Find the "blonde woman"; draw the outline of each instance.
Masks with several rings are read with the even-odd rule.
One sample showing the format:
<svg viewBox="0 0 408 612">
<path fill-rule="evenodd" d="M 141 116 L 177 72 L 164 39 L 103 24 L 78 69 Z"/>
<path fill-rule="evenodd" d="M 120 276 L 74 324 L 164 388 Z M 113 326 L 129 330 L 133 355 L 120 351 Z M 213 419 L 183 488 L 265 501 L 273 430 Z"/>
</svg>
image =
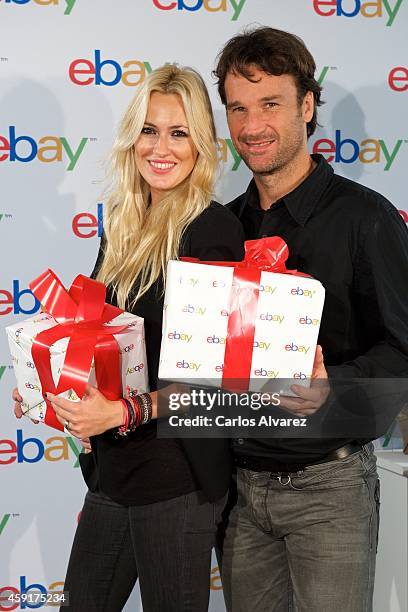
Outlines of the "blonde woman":
<svg viewBox="0 0 408 612">
<path fill-rule="evenodd" d="M 230 474 L 228 442 L 224 440 L 181 440 L 156 438 L 156 420 L 141 425 L 119 440 L 112 433 L 124 425 L 123 402 L 110 402 L 92 387 L 86 398 L 73 408 L 65 401 L 50 395 L 59 418 L 80 439 L 91 437 L 92 452 L 81 456 L 81 466 L 89 488 L 73 545 L 65 585 L 70 601 L 68 609 L 87 612 L 92 610 L 114 612 L 123 608 L 135 583 L 139 579 L 144 612 L 201 612 L 208 609 L 211 553 L 217 524 L 225 504 Z M 162 319 L 164 277 L 167 261 L 185 255 L 207 260 L 239 260 L 243 258 L 243 236 L 239 221 L 221 205 L 211 200 L 217 166 L 216 138 L 212 110 L 204 82 L 195 70 L 168 65 L 154 71 L 138 91 L 122 119 L 112 155 L 114 187 L 108 201 L 102 242 L 93 275 L 108 285 L 108 301 L 144 318 L 151 393 L 142 398 L 151 418 L 156 416 L 156 394 Z"/>
</svg>

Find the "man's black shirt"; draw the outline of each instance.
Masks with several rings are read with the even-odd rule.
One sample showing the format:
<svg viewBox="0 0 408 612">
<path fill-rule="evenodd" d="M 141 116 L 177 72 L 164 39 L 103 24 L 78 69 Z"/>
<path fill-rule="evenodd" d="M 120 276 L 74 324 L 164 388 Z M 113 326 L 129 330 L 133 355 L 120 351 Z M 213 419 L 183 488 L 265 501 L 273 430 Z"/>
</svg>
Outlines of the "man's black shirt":
<svg viewBox="0 0 408 612">
<path fill-rule="evenodd" d="M 312 155 L 317 164 L 313 172 L 295 189 L 275 203 L 266 211 L 261 209 L 256 185 L 253 179 L 246 192 L 227 205 L 242 222 L 247 240 L 276 235 L 284 238 L 289 248 L 288 268 L 309 274 L 320 281 L 326 289 L 326 295 L 318 342 L 322 345 L 325 365 L 330 378 L 373 378 L 408 377 L 408 303 L 406 297 L 408 282 L 408 234 L 406 226 L 395 207 L 380 194 L 355 182 L 335 174 L 331 166 L 319 155 Z M 248 454 L 267 455 L 279 461 L 297 463 L 317 460 L 350 440 L 313 439 L 250 439 L 234 445 L 237 452 Z"/>
</svg>

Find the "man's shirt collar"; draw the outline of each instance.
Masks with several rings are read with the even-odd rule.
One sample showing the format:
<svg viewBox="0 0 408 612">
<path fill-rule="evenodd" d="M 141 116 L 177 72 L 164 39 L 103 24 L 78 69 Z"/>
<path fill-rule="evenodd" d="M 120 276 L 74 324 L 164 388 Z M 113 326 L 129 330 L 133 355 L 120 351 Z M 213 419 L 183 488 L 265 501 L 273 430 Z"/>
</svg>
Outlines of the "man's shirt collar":
<svg viewBox="0 0 408 612">
<path fill-rule="evenodd" d="M 317 165 L 311 174 L 299 185 L 292 191 L 273 204 L 269 210 L 273 210 L 276 205 L 282 202 L 287 208 L 292 217 L 299 225 L 304 226 L 308 220 L 314 209 L 328 185 L 333 175 L 333 168 L 327 163 L 322 155 L 311 155 Z M 249 206 L 260 211 L 259 194 L 254 179 L 252 179 L 246 191 L 243 195 L 240 205 L 238 216 L 241 217 L 245 207 Z"/>
</svg>

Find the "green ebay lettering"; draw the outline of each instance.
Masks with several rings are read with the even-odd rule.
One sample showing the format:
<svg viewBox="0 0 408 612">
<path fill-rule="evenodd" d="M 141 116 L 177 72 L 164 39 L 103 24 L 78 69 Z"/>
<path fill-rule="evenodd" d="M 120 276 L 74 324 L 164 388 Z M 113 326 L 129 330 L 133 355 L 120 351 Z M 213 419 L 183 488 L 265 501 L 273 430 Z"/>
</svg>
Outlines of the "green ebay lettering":
<svg viewBox="0 0 408 612">
<path fill-rule="evenodd" d="M 383 140 L 378 141 L 383 152 L 387 163 L 386 164 L 384 168 L 385 171 L 388 171 L 391 167 L 392 163 L 393 163 L 398 152 L 402 144 L 403 140 L 399 139 L 396 143 L 394 147 L 391 152 L 389 152 Z"/>
<path fill-rule="evenodd" d="M 64 15 L 70 15 L 71 12 L 76 2 L 76 0 L 66 0 L 67 7 L 66 8 L 64 12 Z"/>
<path fill-rule="evenodd" d="M 320 74 L 317 79 L 316 79 L 319 85 L 321 86 L 325 79 L 329 69 L 329 66 L 324 66 Z"/>
<path fill-rule="evenodd" d="M 0 522 L 0 537 L 7 523 L 10 518 L 10 514 L 4 514 L 4 515 L 1 521 Z"/>
<path fill-rule="evenodd" d="M 72 150 L 66 138 L 62 137 L 60 139 L 61 143 L 65 150 L 69 158 L 70 162 L 67 168 L 67 171 L 71 171 L 74 169 L 77 162 L 89 138 L 82 138 L 76 151 Z"/>
<path fill-rule="evenodd" d="M 78 468 L 79 466 L 79 459 L 80 449 L 77 445 L 72 437 L 66 437 L 69 446 L 72 450 L 74 453 L 75 458 L 76 456 L 76 460 L 73 466 L 74 468 Z"/>
<path fill-rule="evenodd" d="M 383 0 L 383 4 L 385 8 L 389 18 L 386 24 L 386 26 L 391 26 L 393 23 L 402 3 L 402 0 L 397 0 L 396 4 L 394 5 L 394 9 L 392 9 L 388 0 Z M 381 16 L 381 10 L 380 8 L 379 16 Z"/>
<path fill-rule="evenodd" d="M 239 167 L 242 160 L 241 156 L 237 152 L 230 138 L 223 139 L 222 137 L 217 140 L 217 147 L 219 155 L 219 161 L 226 163 L 228 162 L 229 154 L 230 153 L 233 159 L 233 163 L 231 169 L 232 171 L 236 171 Z"/>
<path fill-rule="evenodd" d="M 239 17 L 242 10 L 246 2 L 246 0 L 242 0 L 238 1 L 234 0 L 230 0 L 232 6 L 234 10 L 234 15 L 233 13 L 232 21 L 236 21 Z"/>
</svg>

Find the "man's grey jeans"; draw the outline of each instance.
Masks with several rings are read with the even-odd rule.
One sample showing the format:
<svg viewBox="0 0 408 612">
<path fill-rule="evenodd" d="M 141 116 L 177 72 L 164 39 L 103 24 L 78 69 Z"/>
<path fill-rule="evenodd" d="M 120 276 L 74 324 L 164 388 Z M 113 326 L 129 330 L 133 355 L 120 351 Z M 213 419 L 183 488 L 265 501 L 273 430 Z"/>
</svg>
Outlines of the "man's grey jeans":
<svg viewBox="0 0 408 612">
<path fill-rule="evenodd" d="M 300 612 L 371 612 L 379 520 L 379 484 L 372 444 L 368 444 L 360 451 L 344 459 L 307 467 L 304 471 L 285 477 L 269 473 L 238 469 L 237 480 L 238 502 L 231 512 L 223 549 L 222 577 L 227 608 L 229 612 L 287 612 L 293 610 Z"/>
</svg>

